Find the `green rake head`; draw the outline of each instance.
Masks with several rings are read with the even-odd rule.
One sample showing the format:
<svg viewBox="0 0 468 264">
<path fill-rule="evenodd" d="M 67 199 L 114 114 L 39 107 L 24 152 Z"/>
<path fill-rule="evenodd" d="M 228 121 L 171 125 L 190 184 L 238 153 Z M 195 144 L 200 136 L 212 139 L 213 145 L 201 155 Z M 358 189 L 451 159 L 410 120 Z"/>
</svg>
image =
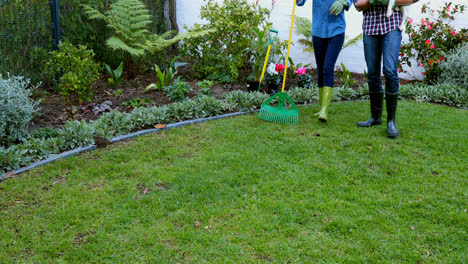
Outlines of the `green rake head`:
<svg viewBox="0 0 468 264">
<path fill-rule="evenodd" d="M 262 104 L 260 109 L 259 118 L 263 120 L 272 122 L 290 124 L 298 124 L 298 110 L 295 104 L 287 94 L 283 92 L 278 92 Z M 276 97 L 278 101 L 278 105 L 275 107 L 268 104 Z M 285 100 L 291 105 L 291 108 L 285 108 Z"/>
</svg>

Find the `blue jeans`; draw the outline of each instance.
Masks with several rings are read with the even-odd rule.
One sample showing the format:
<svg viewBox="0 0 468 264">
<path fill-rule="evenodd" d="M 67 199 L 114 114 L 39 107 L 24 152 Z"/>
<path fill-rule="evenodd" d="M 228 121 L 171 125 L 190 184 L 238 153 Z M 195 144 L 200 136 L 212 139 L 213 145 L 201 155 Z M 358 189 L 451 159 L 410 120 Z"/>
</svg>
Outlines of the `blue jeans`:
<svg viewBox="0 0 468 264">
<path fill-rule="evenodd" d="M 399 80 L 397 68 L 401 42 L 402 38 L 402 34 L 400 30 L 395 30 L 383 35 L 364 35 L 363 39 L 365 59 L 367 64 L 368 71 L 367 76 L 368 76 L 369 92 L 379 93 L 383 92 L 382 86 L 381 71 L 382 59 L 383 61 L 383 73 L 385 77 L 385 92 L 395 94 L 399 92 Z"/>
<path fill-rule="evenodd" d="M 321 87 L 327 86 L 332 87 L 334 86 L 334 70 L 337 59 L 344 42 L 344 33 L 343 33 L 330 38 L 322 38 L 313 36 L 313 40 L 314 52 L 317 65 L 318 75 L 318 86 Z"/>
</svg>

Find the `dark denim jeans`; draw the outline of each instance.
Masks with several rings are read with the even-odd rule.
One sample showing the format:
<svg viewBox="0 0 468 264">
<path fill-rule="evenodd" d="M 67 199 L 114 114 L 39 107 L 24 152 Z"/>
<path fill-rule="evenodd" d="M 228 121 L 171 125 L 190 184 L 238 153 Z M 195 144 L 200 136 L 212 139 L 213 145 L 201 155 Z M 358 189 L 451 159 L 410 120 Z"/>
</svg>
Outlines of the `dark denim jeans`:
<svg viewBox="0 0 468 264">
<path fill-rule="evenodd" d="M 344 42 L 344 33 L 343 33 L 330 38 L 322 38 L 314 36 L 313 37 L 314 52 L 317 65 L 318 75 L 318 86 L 321 87 L 327 86 L 334 87 L 334 70 L 337 59 Z"/>
<path fill-rule="evenodd" d="M 399 78 L 397 69 L 401 43 L 402 38 L 402 34 L 400 30 L 395 30 L 383 35 L 364 35 L 363 39 L 365 59 L 367 64 L 368 71 L 367 76 L 368 76 L 369 92 L 383 92 L 382 86 L 381 71 L 382 59 L 383 61 L 383 73 L 385 77 L 385 92 L 395 94 L 399 92 Z"/>
</svg>

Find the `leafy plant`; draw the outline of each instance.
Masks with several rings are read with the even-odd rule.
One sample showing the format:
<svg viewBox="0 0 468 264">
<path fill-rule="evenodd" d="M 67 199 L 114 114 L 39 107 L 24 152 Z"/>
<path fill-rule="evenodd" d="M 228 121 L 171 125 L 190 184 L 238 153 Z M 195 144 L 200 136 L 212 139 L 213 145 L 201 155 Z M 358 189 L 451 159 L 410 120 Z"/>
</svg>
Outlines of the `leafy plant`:
<svg viewBox="0 0 468 264">
<path fill-rule="evenodd" d="M 420 73 L 424 78 L 424 82 L 430 84 L 435 83 L 441 74 L 441 70 L 439 66 L 446 58 L 444 57 L 446 53 L 454 49 L 468 39 L 468 29 L 464 28 L 457 31 L 449 22 L 454 20 L 456 14 L 464 13 L 465 5 L 454 5 L 450 2 L 446 2 L 440 10 L 432 10 L 426 2 L 422 7 L 421 13 L 429 16 L 421 19 L 421 23 L 413 23 L 413 20 L 410 20 L 406 28 L 410 36 L 409 41 L 403 43 L 400 54 L 401 60 L 398 70 L 408 72 L 402 68 L 405 64 L 412 68 L 412 60 L 415 60 L 419 66 L 425 69 Z"/>
<path fill-rule="evenodd" d="M 78 48 L 66 42 L 61 42 L 59 45 L 59 50 L 50 53 L 51 56 L 47 65 L 48 68 L 53 75 L 58 74 L 63 74 L 60 79 L 59 88 L 63 98 L 69 102 L 73 102 L 77 101 L 81 103 L 90 100 L 92 95 L 92 89 L 91 85 L 99 75 L 99 64 L 93 61 L 94 53 L 92 50 L 88 50 L 86 46 L 80 45 Z"/>
<path fill-rule="evenodd" d="M 123 66 L 123 62 L 121 62 L 117 69 L 113 70 L 108 64 L 105 64 L 105 67 L 107 71 L 111 76 L 108 80 L 109 85 L 113 88 L 117 87 L 121 82 L 122 80 Z"/>
<path fill-rule="evenodd" d="M 224 101 L 229 104 L 234 104 L 237 106 L 236 108 L 242 111 L 251 111 L 259 108 L 263 102 L 269 98 L 269 95 L 259 92 L 255 91 L 255 92 L 248 93 L 240 91 L 234 91 L 223 95 Z"/>
<path fill-rule="evenodd" d="M 31 99 L 30 97 L 33 91 L 37 87 L 31 85 L 28 78 L 10 76 L 4 80 L 0 74 L 0 144 L 7 144 L 27 135 L 27 128 L 36 114 L 39 112 L 38 103 Z"/>
<path fill-rule="evenodd" d="M 128 107 L 135 108 L 145 106 L 151 103 L 151 100 L 148 98 L 141 99 L 137 97 L 127 101 L 123 102 L 122 105 Z"/>
<path fill-rule="evenodd" d="M 450 52 L 444 54 L 445 60 L 440 64 L 441 74 L 438 83 L 443 84 L 449 84 L 458 85 L 465 89 L 468 89 L 468 43 L 464 43 L 456 48 Z"/>
<path fill-rule="evenodd" d="M 123 93 L 122 89 L 118 89 L 114 91 L 113 92 L 114 97 L 115 96 L 119 96 L 123 94 Z"/>
<path fill-rule="evenodd" d="M 337 72 L 337 74 L 339 77 L 343 86 L 343 87 L 348 88 L 352 86 L 356 81 L 357 80 L 352 80 L 352 76 L 351 72 L 347 69 L 343 63 L 341 63 L 342 72 Z"/>
<path fill-rule="evenodd" d="M 93 127 L 84 120 L 80 121 L 75 120 L 73 121 L 67 121 L 59 130 L 59 137 L 63 139 L 64 145 L 62 146 L 62 150 L 68 150 L 91 145 L 94 143 L 93 137 L 94 135 L 94 131 Z"/>
<path fill-rule="evenodd" d="M 7 172 L 15 170 L 21 167 L 21 166 L 25 166 L 29 164 L 33 157 L 29 157 L 25 154 L 27 154 L 27 150 L 25 149 L 20 149 L 17 145 L 13 145 L 8 148 L 3 148 L 5 147 L 0 146 L 0 172 L 6 173 Z"/>
<path fill-rule="evenodd" d="M 193 68 L 199 78 L 203 79 L 207 78 L 211 80 L 222 82 L 233 82 L 238 79 L 239 71 L 250 58 L 249 48 L 252 40 L 256 38 L 256 34 L 254 29 L 263 28 L 267 25 L 270 11 L 254 4 L 250 4 L 247 0 L 227 0 L 221 2 L 214 0 L 207 0 L 205 5 L 201 7 L 200 17 L 208 22 L 202 25 L 196 24 L 189 29 L 192 31 L 198 31 L 212 28 L 216 30 L 204 36 L 194 38 L 189 42 L 185 42 L 182 46 L 183 53 L 191 57 L 194 61 Z"/>
<path fill-rule="evenodd" d="M 111 49 L 123 51 L 126 55 L 125 70 L 128 78 L 133 79 L 141 70 L 142 65 L 148 57 L 155 55 L 169 46 L 182 40 L 207 34 L 211 30 L 205 30 L 194 32 L 183 33 L 167 32 L 160 35 L 151 33 L 148 29 L 148 25 L 151 24 L 151 16 L 143 3 L 139 0 L 118 0 L 110 5 L 110 7 L 104 14 L 89 5 L 82 5 L 85 14 L 89 15 L 89 19 L 103 19 L 114 32 L 114 36 L 107 39 L 106 43 Z"/>
<path fill-rule="evenodd" d="M 184 100 L 186 95 L 187 95 L 190 90 L 190 85 L 187 83 L 178 79 L 172 84 L 164 87 L 164 89 L 167 95 L 172 101 L 176 101 L 176 102 Z"/>
<path fill-rule="evenodd" d="M 167 111 L 167 107 L 137 107 L 132 110 L 130 118 L 135 127 L 143 127 L 150 126 L 156 124 L 160 124 L 168 122 Z"/>
<path fill-rule="evenodd" d="M 94 129 L 96 130 L 96 134 L 103 136 L 107 138 L 110 138 L 114 136 L 123 135 L 129 132 L 133 129 L 134 125 L 130 117 L 130 114 L 124 113 L 114 110 L 115 111 L 108 112 L 101 115 L 93 124 Z"/>
<path fill-rule="evenodd" d="M 200 82 L 197 82 L 197 85 L 201 87 L 200 92 L 201 95 L 212 96 L 212 87 L 214 83 L 213 81 L 208 80 L 204 80 Z"/>
<path fill-rule="evenodd" d="M 163 72 L 157 64 L 154 65 L 154 70 L 155 70 L 157 74 L 158 82 L 155 84 L 153 83 L 149 85 L 145 88 L 145 91 L 147 91 L 155 89 L 159 91 L 163 90 L 163 87 L 166 86 L 171 85 L 175 76 L 177 73 L 176 67 L 174 63 L 176 59 L 174 59 L 166 70 Z"/>
</svg>

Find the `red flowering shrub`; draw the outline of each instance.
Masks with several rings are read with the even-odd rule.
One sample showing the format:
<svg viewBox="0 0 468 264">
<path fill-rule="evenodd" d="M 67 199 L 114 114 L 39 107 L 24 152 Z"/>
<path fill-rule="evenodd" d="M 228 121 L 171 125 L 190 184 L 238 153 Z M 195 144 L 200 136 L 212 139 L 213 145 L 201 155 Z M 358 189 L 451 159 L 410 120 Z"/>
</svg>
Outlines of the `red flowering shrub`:
<svg viewBox="0 0 468 264">
<path fill-rule="evenodd" d="M 404 43 L 401 47 L 399 71 L 403 70 L 403 65 L 407 65 L 411 68 L 411 59 L 416 60 L 419 65 L 425 69 L 421 73 L 424 77 L 424 82 L 431 84 L 436 82 L 441 73 L 439 67 L 439 63 L 444 60 L 443 54 L 455 48 L 459 45 L 468 40 L 468 29 L 464 28 L 458 31 L 448 23 L 454 19 L 457 13 L 463 13 L 465 6 L 457 4 L 445 3 L 444 7 L 438 11 L 430 9 L 427 4 L 423 5 L 421 12 L 430 16 L 424 18 L 418 23 L 414 23 L 412 19 L 408 23 L 406 29 L 409 34 L 410 38 L 408 43 Z"/>
</svg>

